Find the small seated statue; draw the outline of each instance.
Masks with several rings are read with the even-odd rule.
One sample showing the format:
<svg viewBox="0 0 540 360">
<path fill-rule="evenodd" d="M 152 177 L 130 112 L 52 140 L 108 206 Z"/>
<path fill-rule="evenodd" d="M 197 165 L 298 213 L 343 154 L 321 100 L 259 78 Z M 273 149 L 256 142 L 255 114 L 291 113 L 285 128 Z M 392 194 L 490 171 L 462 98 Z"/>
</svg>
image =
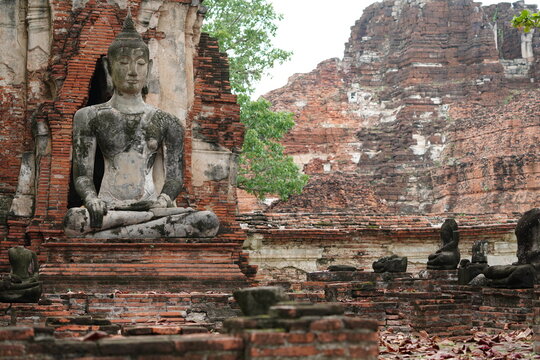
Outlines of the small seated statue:
<svg viewBox="0 0 540 360">
<path fill-rule="evenodd" d="M 42 293 L 42 284 L 39 280 L 37 255 L 35 253 L 21 246 L 18 246 L 8 249 L 8 256 L 11 267 L 11 272 L 0 281 L 0 302 L 7 303 L 37 303 Z"/>
<path fill-rule="evenodd" d="M 255 287 L 239 289 L 233 292 L 233 296 L 245 316 L 255 316 L 268 314 L 271 307 L 281 302 L 289 301 L 289 298 L 284 289 L 278 286 L 264 286 L 262 287 Z"/>
<path fill-rule="evenodd" d="M 394 254 L 394 255 L 383 257 L 374 262 L 373 262 L 372 266 L 375 273 L 382 273 L 389 272 L 391 273 L 406 272 L 408 263 L 408 258 L 399 256 Z"/>
<path fill-rule="evenodd" d="M 501 288 L 533 288 L 537 280 L 538 274 L 540 270 L 540 208 L 534 208 L 524 213 L 518 222 L 515 231 L 518 246 L 517 253 L 518 261 L 511 265 L 491 266 L 483 272 L 487 280 L 487 286 Z"/>
<path fill-rule="evenodd" d="M 458 270 L 458 284 L 463 285 L 469 284 L 471 280 L 481 274 L 489 267 L 487 261 L 487 242 L 484 240 L 480 241 L 477 241 L 473 244 L 472 249 L 472 258 L 470 262 L 468 259 L 461 260 L 459 269 Z"/>
<path fill-rule="evenodd" d="M 458 225 L 454 219 L 446 219 L 442 225 L 440 235 L 441 237 L 442 247 L 433 254 L 429 255 L 427 265 L 427 269 L 434 270 L 451 270 L 456 269 L 460 259 L 460 254 L 458 246 L 459 240 Z"/>
<path fill-rule="evenodd" d="M 104 63 L 114 88 L 112 98 L 106 103 L 85 107 L 76 112 L 73 122 L 73 173 L 75 188 L 85 207 L 69 209 L 64 221 L 65 234 L 72 237 L 100 238 L 215 237 L 219 227 L 219 221 L 215 214 L 209 211 L 196 211 L 190 208 L 177 208 L 175 201 L 183 187 L 183 145 L 184 131 L 179 119 L 144 102 L 142 95 L 152 63 L 149 56 L 149 49 L 136 30 L 129 13 L 121 32 L 110 45 Z M 93 182 L 94 170 L 94 158 L 98 146 L 104 158 L 104 173 L 99 195 Z"/>
</svg>

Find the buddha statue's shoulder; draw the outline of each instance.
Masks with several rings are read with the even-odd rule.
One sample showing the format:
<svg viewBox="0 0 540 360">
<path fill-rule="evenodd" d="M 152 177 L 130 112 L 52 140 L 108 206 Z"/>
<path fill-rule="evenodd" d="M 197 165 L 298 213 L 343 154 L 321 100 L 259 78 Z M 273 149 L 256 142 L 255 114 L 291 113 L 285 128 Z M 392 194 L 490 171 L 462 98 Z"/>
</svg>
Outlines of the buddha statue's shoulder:
<svg viewBox="0 0 540 360">
<path fill-rule="evenodd" d="M 180 120 L 175 116 L 169 113 L 158 108 L 154 108 L 154 110 L 152 118 L 155 119 L 159 119 L 163 121 L 173 121 L 179 123 L 180 123 Z"/>
<path fill-rule="evenodd" d="M 171 127 L 183 129 L 181 121 L 175 116 L 158 108 L 154 108 L 153 113 L 151 117 L 151 122 L 162 128 L 169 128 Z"/>
<path fill-rule="evenodd" d="M 104 112 L 108 112 L 112 111 L 112 107 L 107 103 L 93 105 L 85 107 L 80 109 L 76 112 L 74 116 L 74 120 L 75 126 L 80 125 L 87 125 L 91 124 L 93 120 L 97 118 Z"/>
</svg>

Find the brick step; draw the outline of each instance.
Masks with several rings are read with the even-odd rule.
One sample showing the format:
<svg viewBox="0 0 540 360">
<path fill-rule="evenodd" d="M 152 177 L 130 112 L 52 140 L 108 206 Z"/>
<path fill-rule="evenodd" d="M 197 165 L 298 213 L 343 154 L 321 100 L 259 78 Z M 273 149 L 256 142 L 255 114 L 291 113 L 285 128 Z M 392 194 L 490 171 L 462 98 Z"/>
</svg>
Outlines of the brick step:
<svg viewBox="0 0 540 360">
<path fill-rule="evenodd" d="M 117 290 L 152 291 L 196 291 L 209 288 L 230 289 L 247 286 L 247 279 L 238 265 L 241 259 L 241 245 L 236 243 L 187 243 L 185 239 L 151 239 L 146 241 L 134 239 L 70 239 L 70 242 L 45 242 L 40 257 L 42 265 L 40 272 L 46 292 L 60 292 L 68 290 L 100 293 Z"/>
<path fill-rule="evenodd" d="M 112 293 L 118 290 L 124 292 L 144 292 L 148 291 L 163 292 L 181 292 L 204 291 L 211 289 L 218 291 L 232 292 L 236 289 L 249 286 L 246 278 L 238 268 L 237 272 L 223 272 L 219 271 L 211 275 L 205 276 L 197 276 L 197 273 L 175 273 L 170 275 L 154 274 L 147 275 L 123 274 L 112 273 L 99 275 L 92 274 L 88 275 L 81 275 L 77 273 L 69 274 L 44 274 L 40 277 L 43 282 L 44 291 L 48 293 L 58 293 L 70 290 L 74 292 L 95 293 Z"/>
<path fill-rule="evenodd" d="M 104 272 L 82 271 L 66 271 L 62 272 L 54 272 L 43 274 L 46 276 L 69 276 L 73 275 L 82 277 L 86 276 L 95 278 L 113 276 L 122 276 L 133 277 L 133 279 L 148 277 L 150 275 L 143 274 L 136 272 L 102 271 Z M 150 274 L 152 276 L 161 277 L 165 276 L 176 277 L 189 277 L 193 279 L 217 279 L 221 278 L 225 280 L 227 275 L 232 276 L 237 275 L 237 271 L 219 272 L 221 273 L 211 272 L 203 273 L 195 271 L 191 272 L 169 271 L 157 271 Z"/>
<path fill-rule="evenodd" d="M 209 268 L 214 269 L 227 269 L 229 268 L 234 269 L 239 267 L 232 263 L 208 263 L 202 262 L 177 264 L 173 262 L 168 262 L 166 263 L 141 263 L 135 264 L 131 263 L 127 264 L 121 263 L 116 264 L 102 263 L 87 263 L 65 264 L 45 264 L 40 268 L 40 272 L 45 272 L 50 269 L 66 270 L 75 269 L 84 269 L 100 271 L 103 270 L 123 270 L 136 269 L 143 272 L 148 268 L 150 272 L 154 269 L 193 269 L 195 270 L 200 269 L 204 270 Z"/>
<path fill-rule="evenodd" d="M 117 253 L 113 255 L 102 255 L 102 257 L 97 259 L 91 255 L 80 256 L 79 255 L 71 253 L 68 260 L 61 256 L 48 258 L 46 263 L 70 263 L 75 264 L 84 263 L 105 264 L 110 263 L 141 264 L 167 262 L 189 263 L 193 261 L 211 263 L 230 263 L 237 259 L 230 254 L 217 256 L 209 255 L 203 258 L 189 254 L 182 253 L 172 254 L 144 254 L 139 253 L 131 256 L 125 256 L 122 254 Z"/>
<path fill-rule="evenodd" d="M 224 258 L 226 257 L 211 259 L 201 259 L 193 258 L 187 259 L 170 257 L 172 258 L 161 258 L 151 259 L 147 259 L 136 261 L 129 261 L 129 259 L 119 259 L 114 262 L 110 261 L 103 261 L 103 259 L 94 261 L 77 261 L 65 263 L 58 262 L 58 264 L 65 265 L 91 265 L 102 266 L 109 265 L 136 266 L 152 264 L 174 264 L 187 266 L 192 265 L 209 265 L 213 266 L 234 264 L 233 258 Z M 56 265 L 56 263 L 41 264 L 41 268 L 51 267 L 51 264 Z"/>
</svg>

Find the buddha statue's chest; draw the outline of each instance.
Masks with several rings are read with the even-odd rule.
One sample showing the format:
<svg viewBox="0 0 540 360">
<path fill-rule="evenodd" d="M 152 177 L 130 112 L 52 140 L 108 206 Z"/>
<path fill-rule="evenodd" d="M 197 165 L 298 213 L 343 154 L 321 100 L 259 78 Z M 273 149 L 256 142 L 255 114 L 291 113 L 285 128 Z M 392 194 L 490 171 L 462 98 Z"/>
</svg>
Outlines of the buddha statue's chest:
<svg viewBox="0 0 540 360">
<path fill-rule="evenodd" d="M 100 111 L 98 115 L 94 120 L 92 124 L 92 129 L 95 135 L 101 151 L 106 156 L 114 156 L 120 153 L 127 152 L 136 152 L 142 154 L 156 152 L 162 137 L 158 127 L 153 126 L 151 117 L 147 114 L 143 113 L 131 114 L 125 114 L 112 110 Z"/>
</svg>

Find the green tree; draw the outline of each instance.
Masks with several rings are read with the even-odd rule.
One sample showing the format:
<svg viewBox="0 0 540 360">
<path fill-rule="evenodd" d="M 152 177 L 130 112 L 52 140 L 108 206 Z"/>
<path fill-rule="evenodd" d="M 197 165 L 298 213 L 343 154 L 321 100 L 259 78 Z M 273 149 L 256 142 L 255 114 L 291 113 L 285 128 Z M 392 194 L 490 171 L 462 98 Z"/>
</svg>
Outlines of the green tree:
<svg viewBox="0 0 540 360">
<path fill-rule="evenodd" d="M 287 199 L 290 195 L 300 193 L 308 180 L 307 175 L 302 174 L 292 158 L 283 153 L 284 148 L 279 142 L 294 125 L 293 114 L 284 112 L 274 112 L 270 110 L 271 103 L 263 99 L 253 101 L 248 97 L 253 93 L 255 83 L 261 79 L 268 69 L 290 58 L 291 53 L 274 47 L 272 42 L 277 30 L 277 24 L 282 18 L 266 0 L 207 0 L 203 2 L 208 9 L 203 30 L 218 39 L 221 51 L 226 51 L 229 57 L 231 87 L 238 98 L 241 109 L 241 121 L 247 126 L 240 161 L 238 186 L 262 199 L 269 194 L 276 194 L 282 199 Z"/>
<path fill-rule="evenodd" d="M 511 22 L 512 26 L 518 28 L 523 29 L 524 32 L 529 32 L 532 28 L 536 28 L 540 27 L 540 12 L 536 13 L 533 13 L 525 9 L 518 15 L 514 16 Z"/>
<path fill-rule="evenodd" d="M 285 112 L 274 112 L 270 110 L 271 103 L 261 98 L 256 101 L 250 101 L 246 95 L 240 95 L 241 113 L 241 120 L 246 126 L 246 130 L 240 164 L 238 180 L 238 186 L 262 199 L 267 194 L 276 194 L 282 199 L 286 199 L 293 194 L 299 194 L 307 182 L 308 176 L 299 172 L 298 166 L 294 163 L 292 158 L 283 154 L 284 147 L 279 142 L 287 132 L 291 130 L 294 125 L 293 114 Z"/>
</svg>

